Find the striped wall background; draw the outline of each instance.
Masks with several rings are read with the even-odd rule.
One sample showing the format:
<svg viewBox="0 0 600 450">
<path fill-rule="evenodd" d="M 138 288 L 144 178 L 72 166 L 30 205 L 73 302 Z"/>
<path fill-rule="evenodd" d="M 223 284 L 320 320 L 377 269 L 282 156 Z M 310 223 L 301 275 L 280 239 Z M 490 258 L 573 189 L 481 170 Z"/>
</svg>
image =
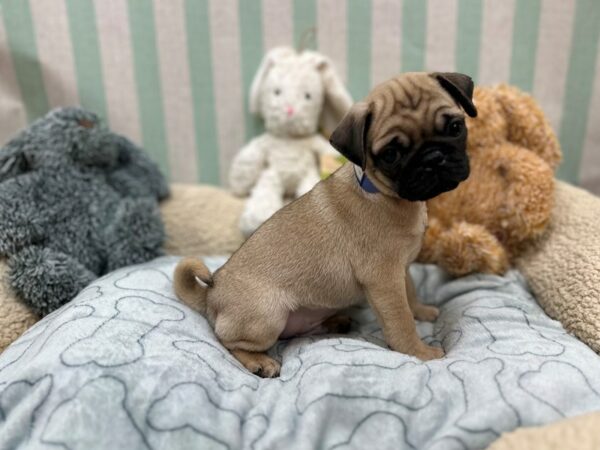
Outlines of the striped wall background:
<svg viewBox="0 0 600 450">
<path fill-rule="evenodd" d="M 306 29 L 317 26 L 313 47 L 331 56 L 356 99 L 365 95 L 371 86 L 401 71 L 422 70 L 462 71 L 473 76 L 480 85 L 507 81 L 533 93 L 546 111 L 560 137 L 566 157 L 559 176 L 600 192 L 600 0 L 179 0 L 0 0 L 0 144 L 31 120 L 60 105 L 81 105 L 102 115 L 113 129 L 144 145 L 173 181 L 223 183 L 232 157 L 248 138 L 261 131 L 260 121 L 247 113 L 247 92 L 263 52 L 276 45 L 297 43 Z"/>
</svg>

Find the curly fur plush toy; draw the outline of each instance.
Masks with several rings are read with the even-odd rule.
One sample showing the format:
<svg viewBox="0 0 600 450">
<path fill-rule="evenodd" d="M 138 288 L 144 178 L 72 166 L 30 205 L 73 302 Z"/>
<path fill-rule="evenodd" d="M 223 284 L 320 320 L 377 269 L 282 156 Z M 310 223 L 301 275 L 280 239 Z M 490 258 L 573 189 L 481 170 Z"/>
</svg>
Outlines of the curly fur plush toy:
<svg viewBox="0 0 600 450">
<path fill-rule="evenodd" d="M 278 47 L 266 54 L 252 83 L 249 102 L 250 110 L 264 119 L 266 132 L 249 142 L 239 153 L 233 161 L 230 173 L 230 186 L 234 194 L 244 197 L 249 195 L 240 222 L 240 228 L 245 235 L 249 235 L 284 204 L 284 198 L 296 198 L 310 190 L 320 179 L 318 156 L 325 154 L 338 155 L 329 143 L 319 132 L 319 124 L 325 134 L 331 131 L 351 106 L 352 100 L 328 58 L 313 51 L 298 52 L 292 48 Z"/>
<path fill-rule="evenodd" d="M 66 108 L 53 111 L 34 123 L 0 150 L 0 256 L 8 258 L 10 284 L 19 297 L 27 303 L 36 314 L 45 315 L 69 300 L 79 291 L 97 277 L 119 267 L 145 261 L 160 255 L 164 232 L 158 209 L 158 200 L 168 196 L 168 185 L 156 166 L 143 151 L 124 138 L 110 132 L 94 114 L 78 109 Z"/>
<path fill-rule="evenodd" d="M 236 197 L 226 190 L 212 186 L 189 184 L 171 184 L 169 197 L 159 204 L 166 235 L 163 247 L 165 253 L 169 255 L 187 256 L 208 255 L 225 255 L 233 253 L 244 241 L 238 225 L 243 206 L 243 200 Z M 19 300 L 9 284 L 9 268 L 4 258 L 0 257 L 0 353 L 26 330 L 41 318 L 29 307 Z"/>
<path fill-rule="evenodd" d="M 428 202 L 429 223 L 419 261 L 439 264 L 453 275 L 462 275 L 473 272 L 503 273 L 527 243 L 541 234 L 550 219 L 554 195 L 554 172 L 562 157 L 558 141 L 543 113 L 532 97 L 507 84 L 494 87 L 476 88 L 474 101 L 479 113 L 477 119 L 468 119 L 468 150 L 472 174 L 459 187 Z"/>
</svg>

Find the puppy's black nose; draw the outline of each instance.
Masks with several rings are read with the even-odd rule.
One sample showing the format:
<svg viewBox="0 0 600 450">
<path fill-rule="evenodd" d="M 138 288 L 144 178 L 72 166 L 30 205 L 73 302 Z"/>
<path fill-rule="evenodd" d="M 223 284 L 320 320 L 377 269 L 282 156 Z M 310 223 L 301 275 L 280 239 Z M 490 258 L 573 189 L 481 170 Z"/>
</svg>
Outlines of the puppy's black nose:
<svg viewBox="0 0 600 450">
<path fill-rule="evenodd" d="M 423 158 L 423 164 L 430 167 L 433 166 L 443 166 L 446 162 L 446 157 L 440 149 L 434 148 L 426 152 Z"/>
</svg>

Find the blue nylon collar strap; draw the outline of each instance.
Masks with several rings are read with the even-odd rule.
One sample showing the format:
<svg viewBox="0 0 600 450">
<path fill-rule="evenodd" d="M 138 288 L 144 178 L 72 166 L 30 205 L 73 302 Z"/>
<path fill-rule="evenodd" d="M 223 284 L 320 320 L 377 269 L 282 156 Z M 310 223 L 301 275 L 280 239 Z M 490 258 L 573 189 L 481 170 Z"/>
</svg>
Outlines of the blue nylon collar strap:
<svg viewBox="0 0 600 450">
<path fill-rule="evenodd" d="M 373 194 L 381 192 L 377 188 L 367 176 L 365 172 L 364 172 L 362 168 L 354 164 L 354 170 L 356 177 L 357 181 L 360 186 L 365 192 Z"/>
</svg>

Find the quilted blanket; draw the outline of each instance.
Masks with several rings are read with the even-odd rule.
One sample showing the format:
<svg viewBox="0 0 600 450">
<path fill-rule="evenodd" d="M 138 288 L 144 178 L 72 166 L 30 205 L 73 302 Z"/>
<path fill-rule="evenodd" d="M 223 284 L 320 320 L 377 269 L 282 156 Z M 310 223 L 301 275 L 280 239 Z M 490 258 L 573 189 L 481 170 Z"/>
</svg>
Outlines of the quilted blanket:
<svg viewBox="0 0 600 450">
<path fill-rule="evenodd" d="M 424 448 L 442 450 L 484 448 L 502 433 L 526 425 L 538 425 L 600 408 L 600 358 L 541 311 L 516 271 L 504 277 L 474 276 L 450 281 L 434 266 L 413 266 L 412 273 L 422 299 L 441 307 L 441 314 L 436 324 L 419 324 L 419 332 L 428 343 L 442 344 L 448 355 L 443 359 L 425 363 L 386 348 L 377 322 L 367 305 L 350 310 L 355 326 L 349 336 L 332 335 L 280 341 L 272 351 L 283 363 L 280 379 L 260 379 L 248 373 L 220 345 L 204 319 L 174 299 L 171 278 L 177 259 L 169 256 L 141 265 L 121 269 L 94 282 L 70 303 L 35 325 L 0 356 L 0 448 L 133 449 L 227 448 L 272 449 Z M 206 260 L 214 269 L 225 259 Z"/>
</svg>

